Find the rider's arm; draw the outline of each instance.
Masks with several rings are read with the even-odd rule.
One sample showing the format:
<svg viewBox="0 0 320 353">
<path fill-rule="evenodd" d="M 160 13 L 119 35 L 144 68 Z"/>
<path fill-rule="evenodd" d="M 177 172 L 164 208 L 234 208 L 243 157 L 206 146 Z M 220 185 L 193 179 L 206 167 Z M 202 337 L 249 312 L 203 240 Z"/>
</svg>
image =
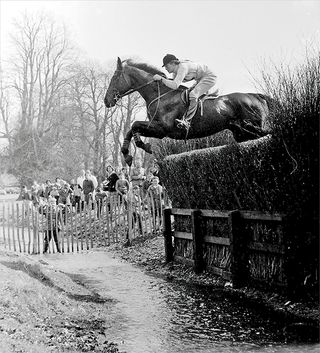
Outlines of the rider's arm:
<svg viewBox="0 0 320 353">
<path fill-rule="evenodd" d="M 183 80 L 187 74 L 187 67 L 184 67 L 186 66 L 180 64 L 176 75 L 174 79 L 172 80 L 167 79 L 163 78 L 161 80 L 166 86 L 172 89 L 176 89 L 180 86 L 183 81 Z"/>
</svg>

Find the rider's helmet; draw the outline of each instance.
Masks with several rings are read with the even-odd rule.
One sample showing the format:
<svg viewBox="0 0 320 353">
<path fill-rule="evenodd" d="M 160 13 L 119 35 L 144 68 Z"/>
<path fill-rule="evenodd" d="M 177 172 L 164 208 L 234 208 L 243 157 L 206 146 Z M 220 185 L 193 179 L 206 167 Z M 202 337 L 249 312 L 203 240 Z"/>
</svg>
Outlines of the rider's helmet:
<svg viewBox="0 0 320 353">
<path fill-rule="evenodd" d="M 174 60 L 178 60 L 177 61 L 180 59 L 176 59 L 178 58 L 174 55 L 172 54 L 168 54 L 166 55 L 165 55 L 163 59 L 163 63 L 162 67 L 163 67 L 169 63 Z"/>
</svg>

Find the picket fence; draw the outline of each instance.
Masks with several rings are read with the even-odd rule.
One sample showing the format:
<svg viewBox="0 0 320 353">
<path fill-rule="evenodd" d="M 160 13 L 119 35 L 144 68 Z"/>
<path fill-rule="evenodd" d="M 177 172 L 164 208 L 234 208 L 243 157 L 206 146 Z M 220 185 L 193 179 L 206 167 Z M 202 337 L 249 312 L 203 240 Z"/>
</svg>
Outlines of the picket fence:
<svg viewBox="0 0 320 353">
<path fill-rule="evenodd" d="M 62 207 L 58 207 L 58 211 L 53 215 L 46 214 L 44 205 L 35 206 L 31 201 L 1 201 L 0 206 L 0 247 L 5 249 L 23 253 L 38 254 L 43 252 L 46 233 L 51 230 L 47 217 L 55 217 L 55 221 L 59 223 L 58 243 L 62 253 L 78 252 L 96 247 L 101 247 L 120 242 L 131 242 L 134 238 L 142 236 L 149 236 L 161 230 L 163 209 L 165 205 L 163 200 L 159 206 L 151 197 L 147 197 L 138 212 L 132 208 L 131 203 L 127 203 L 117 195 L 106 198 L 101 202 L 93 201 L 88 204 Z M 50 242 L 48 252 L 55 253 L 57 249 L 53 238 Z M 139 225 L 138 216 L 141 220 L 141 229 Z"/>
</svg>

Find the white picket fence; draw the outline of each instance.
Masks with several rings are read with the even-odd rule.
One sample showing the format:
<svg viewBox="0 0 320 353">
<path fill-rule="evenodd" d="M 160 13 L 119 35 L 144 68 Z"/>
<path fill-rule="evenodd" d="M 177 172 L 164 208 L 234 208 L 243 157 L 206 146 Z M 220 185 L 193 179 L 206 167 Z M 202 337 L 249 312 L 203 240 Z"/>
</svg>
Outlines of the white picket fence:
<svg viewBox="0 0 320 353">
<path fill-rule="evenodd" d="M 36 206 L 30 201 L 1 201 L 0 206 L 0 247 L 5 249 L 24 253 L 39 254 L 43 252 L 46 234 L 52 229 L 52 222 L 48 227 L 48 216 L 60 223 L 60 229 L 58 233 L 58 244 L 61 252 L 78 252 L 96 247 L 101 247 L 120 242 L 131 242 L 135 237 L 150 236 L 162 230 L 162 218 L 165 201 L 161 202 L 160 208 L 156 209 L 154 200 L 149 196 L 139 209 L 139 214 L 132 209 L 131 204 L 120 200 L 119 196 L 114 195 L 110 197 L 104 198 L 102 202 L 93 201 L 88 204 L 73 206 L 59 207 L 57 213 L 48 215 L 45 211 L 45 205 Z M 55 253 L 57 249 L 54 239 L 50 240 L 48 252 Z M 138 217 L 141 221 L 141 227 L 139 227 Z"/>
</svg>

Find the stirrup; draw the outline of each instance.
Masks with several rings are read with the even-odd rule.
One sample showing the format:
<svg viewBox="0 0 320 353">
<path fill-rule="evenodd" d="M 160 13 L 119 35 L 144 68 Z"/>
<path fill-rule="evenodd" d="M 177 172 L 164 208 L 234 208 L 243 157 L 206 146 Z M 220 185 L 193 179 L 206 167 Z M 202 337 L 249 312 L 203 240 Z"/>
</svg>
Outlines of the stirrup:
<svg viewBox="0 0 320 353">
<path fill-rule="evenodd" d="M 182 120 L 178 119 L 175 120 L 178 122 L 177 127 L 181 129 L 184 129 L 189 130 L 190 126 L 190 124 L 187 120 L 183 119 Z"/>
</svg>

